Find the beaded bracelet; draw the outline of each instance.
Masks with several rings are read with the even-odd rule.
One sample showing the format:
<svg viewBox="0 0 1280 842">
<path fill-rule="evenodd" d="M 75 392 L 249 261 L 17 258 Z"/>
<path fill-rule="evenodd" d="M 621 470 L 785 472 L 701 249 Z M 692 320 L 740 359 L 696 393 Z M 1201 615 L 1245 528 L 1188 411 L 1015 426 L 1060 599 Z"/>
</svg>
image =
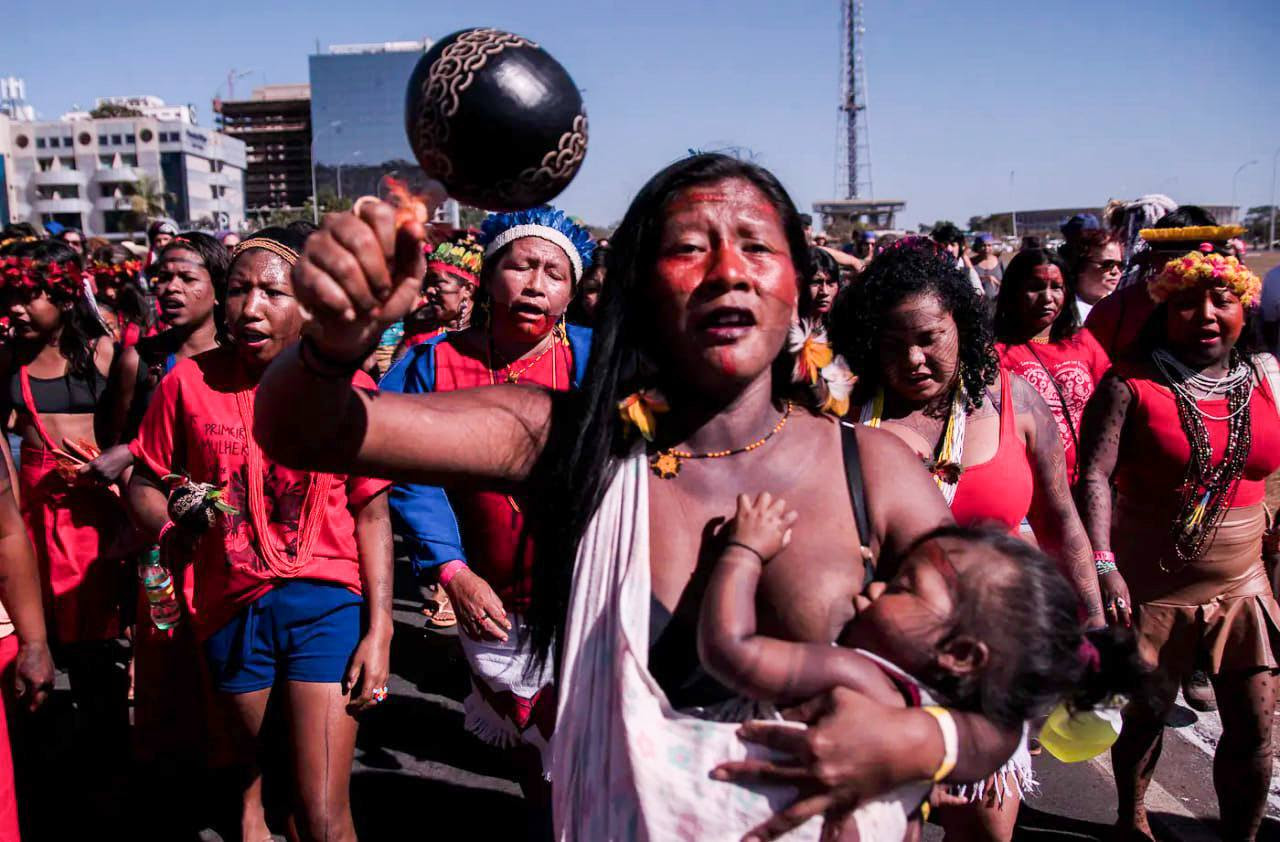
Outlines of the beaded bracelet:
<svg viewBox="0 0 1280 842">
<path fill-rule="evenodd" d="M 1095 570 L 1099 576 L 1118 571 L 1114 553 L 1109 551 L 1095 551 L 1094 556 Z"/>
</svg>

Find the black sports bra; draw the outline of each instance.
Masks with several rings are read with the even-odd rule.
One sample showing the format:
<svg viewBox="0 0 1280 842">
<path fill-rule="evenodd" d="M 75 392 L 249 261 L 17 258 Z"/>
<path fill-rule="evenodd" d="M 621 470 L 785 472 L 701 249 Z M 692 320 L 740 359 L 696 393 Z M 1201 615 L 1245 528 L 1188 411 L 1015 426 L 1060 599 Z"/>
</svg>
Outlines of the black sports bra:
<svg viewBox="0 0 1280 842">
<path fill-rule="evenodd" d="M 704 669 L 697 655 L 696 618 L 675 615 L 651 595 L 649 631 L 649 672 L 666 694 L 672 706 L 683 713 L 714 721 L 740 722 L 765 716 L 769 706 L 740 696 L 717 680 Z M 853 423 L 841 422 L 842 451 L 848 491 L 860 540 L 864 570 L 864 589 L 872 582 L 875 573 L 870 540 L 871 531 L 859 448 Z"/>
<path fill-rule="evenodd" d="M 69 371 L 61 377 L 45 379 L 29 375 L 30 387 L 35 407 L 27 407 L 22 393 L 20 372 L 15 372 L 9 380 L 9 398 L 12 406 L 23 409 L 48 414 L 94 414 L 106 389 L 107 378 L 95 368 L 92 382 Z"/>
</svg>

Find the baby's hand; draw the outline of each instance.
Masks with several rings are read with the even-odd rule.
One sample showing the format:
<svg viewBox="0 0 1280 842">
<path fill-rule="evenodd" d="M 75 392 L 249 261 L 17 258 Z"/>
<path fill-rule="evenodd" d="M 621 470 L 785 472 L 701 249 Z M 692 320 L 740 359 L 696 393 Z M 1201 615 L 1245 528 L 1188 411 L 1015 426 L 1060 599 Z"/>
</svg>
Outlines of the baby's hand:
<svg viewBox="0 0 1280 842">
<path fill-rule="evenodd" d="M 769 560 L 789 544 L 792 533 L 791 528 L 798 518 L 798 512 L 788 511 L 785 500 L 773 498 L 766 492 L 759 495 L 753 500 L 744 494 L 738 496 L 736 516 L 729 526 L 728 538 L 730 542 L 744 545 L 758 554 L 762 560 Z"/>
</svg>

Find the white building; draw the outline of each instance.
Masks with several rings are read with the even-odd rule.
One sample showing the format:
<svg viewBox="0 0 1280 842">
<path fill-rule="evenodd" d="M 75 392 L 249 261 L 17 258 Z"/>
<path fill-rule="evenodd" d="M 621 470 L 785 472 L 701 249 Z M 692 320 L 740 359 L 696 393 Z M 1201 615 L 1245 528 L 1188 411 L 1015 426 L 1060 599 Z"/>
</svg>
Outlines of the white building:
<svg viewBox="0 0 1280 842">
<path fill-rule="evenodd" d="M 202 224 L 237 229 L 244 225 L 244 143 L 212 130 L 197 127 L 184 120 L 162 120 L 152 117 L 85 119 L 50 122 L 22 122 L 0 116 L 0 175 L 5 197 L 0 202 L 3 221 L 56 222 L 117 240 L 138 232 L 129 202 L 141 180 L 148 179 L 166 194 L 167 214 L 184 226 Z"/>
<path fill-rule="evenodd" d="M 0 114 L 14 119 L 25 120 L 35 120 L 35 108 L 26 102 L 26 88 L 24 79 L 13 77 L 2 77 L 0 81 Z"/>
<path fill-rule="evenodd" d="M 112 97 L 96 98 L 94 109 L 109 105 L 126 107 L 139 112 L 144 116 L 163 122 L 180 122 L 192 125 L 197 125 L 196 109 L 194 105 L 166 105 L 161 98 L 153 96 L 118 96 Z M 60 119 L 64 121 L 92 119 L 90 111 L 74 110 L 63 114 Z"/>
</svg>

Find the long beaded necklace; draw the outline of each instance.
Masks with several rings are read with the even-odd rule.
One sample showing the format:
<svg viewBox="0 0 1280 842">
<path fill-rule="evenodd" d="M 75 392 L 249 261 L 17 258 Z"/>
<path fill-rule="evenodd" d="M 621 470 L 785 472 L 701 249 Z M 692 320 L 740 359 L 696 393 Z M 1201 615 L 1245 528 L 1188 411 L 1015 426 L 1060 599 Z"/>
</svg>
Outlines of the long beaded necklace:
<svg viewBox="0 0 1280 842">
<path fill-rule="evenodd" d="M 738 448 L 698 453 L 672 448 L 661 450 L 652 455 L 649 461 L 653 473 L 663 479 L 673 479 L 680 473 L 682 459 L 715 459 L 728 457 L 752 451 L 761 447 L 765 444 L 785 427 L 795 405 L 787 400 L 782 416 L 771 430 L 761 438 Z"/>
<path fill-rule="evenodd" d="M 960 477 L 964 471 L 962 465 L 967 419 L 966 404 L 963 387 L 957 387 L 954 391 L 950 413 L 942 436 L 932 460 L 922 459 L 948 505 L 952 504 L 957 490 Z M 878 428 L 882 425 L 885 400 L 884 390 L 880 387 L 871 403 L 864 407 L 860 422 L 866 426 Z"/>
<path fill-rule="evenodd" d="M 1230 420 L 1231 416 L 1216 416 L 1201 409 L 1198 404 L 1200 400 L 1220 399 L 1228 396 L 1241 385 L 1246 385 L 1251 395 L 1253 384 L 1253 371 L 1238 358 L 1229 372 L 1221 378 L 1215 378 L 1204 375 L 1188 367 L 1166 350 L 1158 349 L 1152 353 L 1153 363 L 1169 384 L 1171 389 L 1191 403 L 1199 414 L 1205 418 L 1218 421 Z M 1248 406 L 1248 399 L 1236 412 Z"/>
<path fill-rule="evenodd" d="M 1174 572 L 1199 559 L 1224 518 L 1251 449 L 1251 411 L 1252 379 L 1248 367 L 1237 361 L 1230 374 L 1219 380 L 1196 375 L 1165 352 L 1158 351 L 1152 354 L 1156 366 L 1169 383 L 1174 395 L 1180 422 L 1190 446 L 1190 456 L 1181 489 L 1182 499 L 1172 526 L 1174 553 L 1181 564 L 1172 570 L 1161 558 L 1160 567 L 1164 572 Z M 1230 377 L 1233 384 L 1227 392 L 1228 416 L 1220 417 L 1204 413 L 1187 384 L 1192 382 L 1199 391 L 1216 395 L 1224 393 L 1220 382 Z M 1222 458 L 1216 466 L 1212 462 L 1212 447 L 1204 420 L 1206 419 L 1228 422 L 1228 435 Z M 1184 376 L 1179 367 L 1199 378 L 1198 382 Z M 1243 381 L 1235 375 L 1240 369 L 1247 373 Z"/>
</svg>

